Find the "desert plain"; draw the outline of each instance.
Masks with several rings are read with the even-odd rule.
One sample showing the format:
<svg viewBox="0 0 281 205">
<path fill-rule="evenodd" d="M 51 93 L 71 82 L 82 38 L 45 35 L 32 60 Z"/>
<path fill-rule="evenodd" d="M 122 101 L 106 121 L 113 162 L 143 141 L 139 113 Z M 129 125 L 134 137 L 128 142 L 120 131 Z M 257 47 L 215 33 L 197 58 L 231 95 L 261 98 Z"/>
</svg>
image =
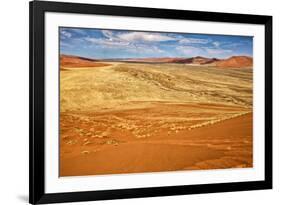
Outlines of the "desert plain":
<svg viewBox="0 0 281 205">
<path fill-rule="evenodd" d="M 253 166 L 253 147 L 252 128 L 253 124 L 252 103 L 252 78 L 253 72 L 251 63 L 243 57 L 236 57 L 216 63 L 212 62 L 202 63 L 199 56 L 192 62 L 177 62 L 173 60 L 139 60 L 126 61 L 116 60 L 104 61 L 93 61 L 73 56 L 61 56 L 60 63 L 60 176 L 75 176 L 173 171 L 236 168 L 248 168 Z"/>
</svg>

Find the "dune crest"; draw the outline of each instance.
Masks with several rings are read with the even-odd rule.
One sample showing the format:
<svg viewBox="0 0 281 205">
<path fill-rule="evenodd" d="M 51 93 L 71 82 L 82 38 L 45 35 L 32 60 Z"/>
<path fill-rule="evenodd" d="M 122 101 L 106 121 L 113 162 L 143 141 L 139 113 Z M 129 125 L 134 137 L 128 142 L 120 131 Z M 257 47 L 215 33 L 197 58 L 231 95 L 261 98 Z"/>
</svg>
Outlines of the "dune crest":
<svg viewBox="0 0 281 205">
<path fill-rule="evenodd" d="M 225 60 L 222 60 L 218 61 L 215 63 L 217 67 L 222 67 L 229 68 L 229 67 L 233 68 L 252 67 L 253 65 L 253 59 L 251 57 L 245 56 L 233 56 Z"/>
<path fill-rule="evenodd" d="M 65 70 L 67 68 L 85 67 L 100 67 L 109 65 L 110 64 L 104 63 L 98 62 L 98 61 L 93 59 L 76 56 L 70 55 L 60 55 L 60 66 L 61 70 Z"/>
</svg>

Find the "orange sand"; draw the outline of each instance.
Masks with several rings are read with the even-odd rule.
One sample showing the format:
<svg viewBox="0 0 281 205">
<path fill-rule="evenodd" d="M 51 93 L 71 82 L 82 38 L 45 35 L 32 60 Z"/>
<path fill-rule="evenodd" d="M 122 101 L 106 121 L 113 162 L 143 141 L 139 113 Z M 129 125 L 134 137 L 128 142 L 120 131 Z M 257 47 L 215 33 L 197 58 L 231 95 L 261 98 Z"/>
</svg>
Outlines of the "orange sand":
<svg viewBox="0 0 281 205">
<path fill-rule="evenodd" d="M 60 176 L 74 176 L 104 174 L 151 172 L 183 170 L 214 169 L 231 168 L 252 167 L 252 112 L 249 113 L 200 126 L 190 129 L 192 125 L 204 122 L 204 117 L 210 117 L 214 113 L 234 111 L 243 109 L 237 107 L 202 104 L 195 105 L 177 104 L 166 105 L 160 103 L 148 108 L 120 110 L 111 110 L 100 112 L 61 112 L 60 131 Z M 194 115 L 190 120 L 181 120 L 190 115 Z M 193 114 L 188 114 L 186 110 L 195 110 Z M 196 109 L 202 109 L 196 114 Z"/>
</svg>

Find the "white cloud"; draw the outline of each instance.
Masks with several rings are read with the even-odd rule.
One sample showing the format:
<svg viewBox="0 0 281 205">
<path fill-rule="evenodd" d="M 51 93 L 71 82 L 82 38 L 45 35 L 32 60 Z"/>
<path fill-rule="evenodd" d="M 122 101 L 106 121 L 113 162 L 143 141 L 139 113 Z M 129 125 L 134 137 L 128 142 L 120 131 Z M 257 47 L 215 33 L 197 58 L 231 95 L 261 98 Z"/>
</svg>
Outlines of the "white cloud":
<svg viewBox="0 0 281 205">
<path fill-rule="evenodd" d="M 223 54 L 227 53 L 231 53 L 232 51 L 233 50 L 224 49 L 220 49 L 206 48 L 207 53 L 213 55 Z"/>
<path fill-rule="evenodd" d="M 156 46 L 152 45 L 148 45 L 143 43 L 132 43 L 127 41 L 123 41 L 119 39 L 115 39 L 113 40 L 111 39 L 116 37 L 108 38 L 92 38 L 87 37 L 85 40 L 93 44 L 90 46 L 96 46 L 101 48 L 110 49 L 116 49 L 125 51 L 135 53 L 152 54 L 163 53 L 164 51 L 160 49 Z M 107 32 L 106 35 L 110 36 L 109 32 L 108 34 Z"/>
<path fill-rule="evenodd" d="M 130 32 L 128 33 L 118 34 L 117 37 L 125 41 L 136 42 L 159 42 L 163 41 L 176 40 L 175 38 L 169 37 L 169 36 L 157 33 L 153 33 L 139 32 Z"/>
<path fill-rule="evenodd" d="M 71 31 L 77 33 L 77 34 L 86 35 L 87 34 L 84 29 L 74 28 L 72 28 Z"/>
<path fill-rule="evenodd" d="M 214 46 L 214 47 L 218 48 L 221 44 L 222 43 L 216 41 L 212 43 Z"/>
<path fill-rule="evenodd" d="M 206 44 L 210 42 L 208 39 L 192 38 L 184 38 L 178 41 L 180 42 L 178 43 L 183 44 Z"/>
<path fill-rule="evenodd" d="M 62 41 L 60 41 L 60 46 L 65 47 L 70 47 L 68 48 L 74 47 L 70 44 Z"/>
<path fill-rule="evenodd" d="M 239 47 L 243 45 L 243 43 L 239 42 L 235 42 L 237 43 L 228 43 L 224 44 L 224 47 L 227 48 L 235 48 Z"/>
<path fill-rule="evenodd" d="M 69 38 L 73 35 L 71 33 L 64 30 L 61 30 L 60 34 L 63 35 L 60 37 L 65 38 Z"/>
<path fill-rule="evenodd" d="M 152 54 L 156 54 L 157 53 L 159 54 L 162 53 L 166 52 L 162 50 L 156 46 L 143 44 L 134 44 L 133 43 L 135 52 L 140 52 L 148 54 L 148 53 Z"/>
<path fill-rule="evenodd" d="M 187 46 L 179 46 L 175 49 L 183 55 L 190 56 L 204 56 L 215 57 L 228 54 L 232 52 L 233 51 L 228 49 L 210 48 L 203 47 Z"/>
<path fill-rule="evenodd" d="M 166 51 L 158 47 L 157 44 L 152 44 L 152 42 L 160 42 L 172 40 L 178 40 L 178 38 L 161 34 L 161 33 L 132 32 L 123 33 L 119 33 L 113 32 L 109 30 L 102 30 L 103 38 L 87 37 L 83 39 L 90 43 L 89 47 L 90 46 L 94 46 L 106 49 L 118 49 L 129 52 L 136 53 L 151 54 L 155 55 L 160 54 L 164 54 Z M 219 46 L 221 45 L 220 42 L 212 42 L 213 47 L 203 47 L 202 43 L 203 44 L 211 43 L 209 39 L 196 38 L 183 38 L 178 41 L 179 45 L 175 48 L 177 52 L 181 55 L 186 56 L 216 56 L 221 55 L 232 52 L 231 50 L 227 49 L 220 49 Z"/>
<path fill-rule="evenodd" d="M 113 32 L 108 30 L 103 30 L 101 31 L 104 36 L 109 40 L 111 41 L 116 40 L 118 40 L 117 36 L 116 38 Z"/>
<path fill-rule="evenodd" d="M 163 53 L 166 52 L 162 50 L 155 45 L 151 45 L 150 42 L 157 41 L 155 42 L 164 41 L 175 39 L 164 35 L 163 35 L 155 33 L 133 32 L 127 33 L 115 33 L 109 30 L 102 30 L 102 33 L 105 38 L 103 38 L 85 37 L 87 38 L 84 39 L 92 44 L 92 46 L 96 46 L 107 49 L 120 49 L 125 50 L 129 52 L 135 53 L 152 54 L 156 54 Z"/>
<path fill-rule="evenodd" d="M 180 52 L 182 54 L 188 56 L 193 56 L 204 55 L 204 50 L 201 48 L 196 47 L 192 46 L 180 46 L 176 47 L 176 50 Z"/>
<path fill-rule="evenodd" d="M 125 46 L 129 45 L 129 42 L 122 41 L 118 40 L 107 39 L 101 38 L 92 38 L 88 37 L 84 39 L 87 41 L 93 43 L 96 45 L 106 46 L 111 47 L 121 46 Z"/>
</svg>

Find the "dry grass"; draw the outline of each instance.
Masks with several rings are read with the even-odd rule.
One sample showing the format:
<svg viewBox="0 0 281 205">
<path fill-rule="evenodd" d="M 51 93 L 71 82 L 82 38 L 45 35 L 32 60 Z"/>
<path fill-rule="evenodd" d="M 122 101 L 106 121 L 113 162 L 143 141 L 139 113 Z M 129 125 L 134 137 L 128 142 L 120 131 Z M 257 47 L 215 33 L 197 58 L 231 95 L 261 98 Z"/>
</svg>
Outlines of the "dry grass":
<svg viewBox="0 0 281 205">
<path fill-rule="evenodd" d="M 205 67 L 192 66 L 173 64 L 144 64 L 124 63 L 122 64 L 116 64 L 112 66 L 92 69 L 74 69 L 67 72 L 61 72 L 61 111 L 90 111 L 116 107 L 120 105 L 122 107 L 129 102 L 138 101 L 136 102 L 145 101 L 149 102 L 154 101 L 163 101 L 185 103 L 210 103 L 232 105 L 251 108 L 252 104 L 252 69 L 221 69 Z"/>
</svg>

